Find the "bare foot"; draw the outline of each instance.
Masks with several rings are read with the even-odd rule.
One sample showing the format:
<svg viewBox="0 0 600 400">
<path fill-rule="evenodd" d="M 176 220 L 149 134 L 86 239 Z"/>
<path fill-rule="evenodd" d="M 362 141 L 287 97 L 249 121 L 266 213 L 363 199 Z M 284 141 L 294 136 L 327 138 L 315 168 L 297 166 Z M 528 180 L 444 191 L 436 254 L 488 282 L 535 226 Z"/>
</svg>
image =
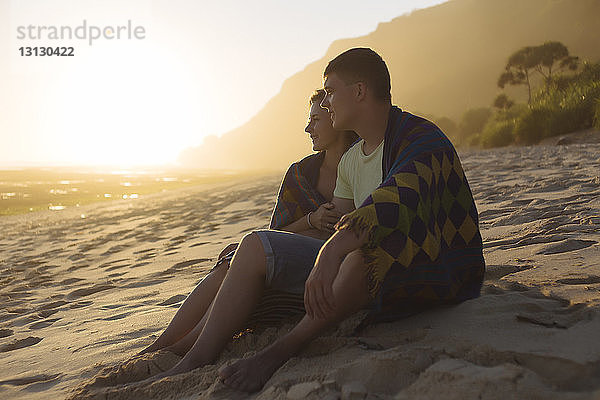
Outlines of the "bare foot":
<svg viewBox="0 0 600 400">
<path fill-rule="evenodd" d="M 179 342 L 176 343 L 170 346 L 164 347 L 163 351 L 164 350 L 170 352 L 181 357 L 184 357 L 189 349 L 189 347 L 183 347 L 179 345 Z"/>
<path fill-rule="evenodd" d="M 278 350 L 276 346 L 272 346 L 265 349 L 251 358 L 240 360 L 231 365 L 221 369 L 218 374 L 225 385 L 237 390 L 247 392 L 255 392 L 261 390 L 264 385 L 271 377 L 291 356 L 287 351 Z"/>
<path fill-rule="evenodd" d="M 167 377 L 184 373 L 191 371 L 201 366 L 202 365 L 194 365 L 184 359 L 183 359 L 170 369 L 166 371 L 160 373 L 150 378 L 152 380 L 158 380 Z"/>
<path fill-rule="evenodd" d="M 143 355 L 143 354 L 155 352 L 162 349 L 165 346 L 161 346 L 156 342 L 153 343 L 153 344 L 145 348 L 145 349 L 135 355 L 138 356 Z"/>
</svg>

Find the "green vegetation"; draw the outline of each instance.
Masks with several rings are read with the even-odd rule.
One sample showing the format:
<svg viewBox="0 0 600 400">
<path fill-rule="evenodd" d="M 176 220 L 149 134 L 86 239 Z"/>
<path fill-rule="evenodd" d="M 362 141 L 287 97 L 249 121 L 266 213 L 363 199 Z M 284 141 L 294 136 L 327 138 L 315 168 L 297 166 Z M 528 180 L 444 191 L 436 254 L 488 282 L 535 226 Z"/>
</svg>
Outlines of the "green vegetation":
<svg viewBox="0 0 600 400">
<path fill-rule="evenodd" d="M 600 99 L 597 99 L 596 104 L 595 115 L 594 120 L 595 118 L 595 122 L 594 124 L 595 128 L 600 129 Z"/>
<path fill-rule="evenodd" d="M 486 148 L 504 146 L 511 144 L 534 144 L 546 138 L 593 127 L 600 128 L 600 63 L 583 63 L 580 68 L 578 57 L 571 56 L 565 46 L 558 42 L 548 42 L 536 47 L 525 47 L 511 55 L 505 69 L 498 81 L 498 86 L 503 88 L 507 85 L 524 85 L 528 87 L 529 96 L 527 104 L 516 103 L 503 93 L 497 96 L 493 103 L 493 109 L 480 108 L 466 111 L 458 127 L 458 145 L 480 146 Z M 534 73 L 538 73 L 542 83 L 537 89 L 532 88 L 532 78 Z"/>
</svg>

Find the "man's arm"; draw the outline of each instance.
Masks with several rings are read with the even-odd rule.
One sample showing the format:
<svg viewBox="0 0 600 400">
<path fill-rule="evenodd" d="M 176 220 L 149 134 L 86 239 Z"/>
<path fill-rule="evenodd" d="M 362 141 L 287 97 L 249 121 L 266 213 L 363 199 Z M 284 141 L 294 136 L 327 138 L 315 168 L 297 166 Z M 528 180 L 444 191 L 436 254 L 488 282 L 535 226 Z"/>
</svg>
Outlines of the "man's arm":
<svg viewBox="0 0 600 400">
<path fill-rule="evenodd" d="M 318 256 L 315 264 L 306 282 L 304 300 L 307 313 L 311 318 L 325 318 L 331 315 L 336 307 L 334 299 L 332 285 L 339 271 L 340 265 L 349 253 L 361 247 L 367 240 L 366 235 L 357 236 L 354 232 L 346 229 L 334 233 L 321 249 Z"/>
<path fill-rule="evenodd" d="M 342 198 L 338 197 L 333 197 L 332 202 L 336 209 L 343 215 L 347 214 L 355 210 L 355 207 L 353 199 Z"/>
</svg>

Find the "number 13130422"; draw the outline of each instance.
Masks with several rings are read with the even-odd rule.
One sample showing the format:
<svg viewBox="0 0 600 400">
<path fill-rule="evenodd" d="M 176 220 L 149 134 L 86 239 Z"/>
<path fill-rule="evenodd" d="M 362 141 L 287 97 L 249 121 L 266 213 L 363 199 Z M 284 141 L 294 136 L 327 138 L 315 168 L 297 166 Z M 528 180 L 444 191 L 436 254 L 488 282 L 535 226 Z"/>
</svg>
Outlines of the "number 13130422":
<svg viewBox="0 0 600 400">
<path fill-rule="evenodd" d="M 74 47 L 20 47 L 19 50 L 21 56 L 74 56 Z"/>
</svg>

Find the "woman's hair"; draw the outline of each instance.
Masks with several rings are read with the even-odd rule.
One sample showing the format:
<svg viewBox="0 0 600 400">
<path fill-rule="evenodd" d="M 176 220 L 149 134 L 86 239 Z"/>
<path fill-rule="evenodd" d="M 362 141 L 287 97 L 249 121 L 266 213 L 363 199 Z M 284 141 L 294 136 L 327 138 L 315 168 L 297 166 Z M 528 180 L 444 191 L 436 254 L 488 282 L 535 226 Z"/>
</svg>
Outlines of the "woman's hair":
<svg viewBox="0 0 600 400">
<path fill-rule="evenodd" d="M 320 104 L 324 98 L 326 93 L 324 89 L 321 88 L 314 91 L 310 98 L 309 105 L 317 104 L 321 105 Z M 345 139 L 348 146 L 349 147 L 360 138 L 354 131 L 350 130 L 345 130 L 344 135 Z"/>
<path fill-rule="evenodd" d="M 311 95 L 309 103 L 311 105 L 317 103 L 315 104 L 320 104 L 324 98 L 325 96 L 325 90 L 323 89 L 316 89 L 312 95 Z"/>
</svg>

